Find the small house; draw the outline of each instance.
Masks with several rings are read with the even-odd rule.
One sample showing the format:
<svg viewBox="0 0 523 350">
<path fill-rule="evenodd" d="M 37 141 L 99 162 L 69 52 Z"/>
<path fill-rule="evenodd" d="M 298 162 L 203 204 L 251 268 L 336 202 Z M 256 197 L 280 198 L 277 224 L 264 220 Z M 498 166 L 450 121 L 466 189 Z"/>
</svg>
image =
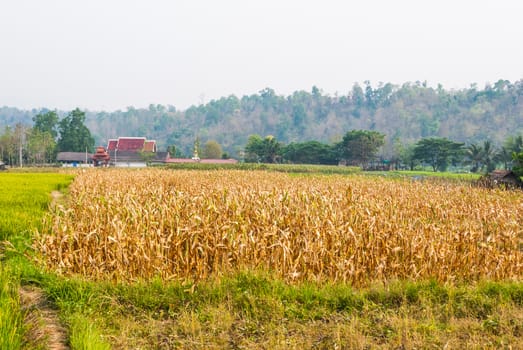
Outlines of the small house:
<svg viewBox="0 0 523 350">
<path fill-rule="evenodd" d="M 57 161 L 65 167 L 89 166 L 92 160 L 92 154 L 85 152 L 59 152 L 57 155 Z"/>
<path fill-rule="evenodd" d="M 495 187 L 518 188 L 523 188 L 523 181 L 513 171 L 507 170 L 495 170 L 492 172 L 482 177 L 479 181 L 480 185 L 491 188 Z"/>
<path fill-rule="evenodd" d="M 494 170 L 490 175 L 493 180 L 496 184 L 500 184 L 505 185 L 509 187 L 518 187 L 523 188 L 523 182 L 513 171 L 505 170 Z"/>
</svg>

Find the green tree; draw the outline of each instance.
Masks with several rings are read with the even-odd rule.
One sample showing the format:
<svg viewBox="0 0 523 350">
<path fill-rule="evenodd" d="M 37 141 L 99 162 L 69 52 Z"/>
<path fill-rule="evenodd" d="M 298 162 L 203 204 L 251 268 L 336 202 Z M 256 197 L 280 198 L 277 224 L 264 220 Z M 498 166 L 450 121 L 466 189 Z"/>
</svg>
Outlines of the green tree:
<svg viewBox="0 0 523 350">
<path fill-rule="evenodd" d="M 292 116 L 294 125 L 299 129 L 303 129 L 304 127 L 304 121 L 305 123 L 307 117 L 306 112 L 304 106 L 300 104 L 297 104 L 293 106 Z"/>
<path fill-rule="evenodd" d="M 28 140 L 27 145 L 28 155 L 31 161 L 37 164 L 42 164 L 51 163 L 55 161 L 56 156 L 55 152 L 56 148 L 56 142 L 49 131 L 41 131 L 37 129 L 33 128 L 30 132 L 28 136 Z"/>
<path fill-rule="evenodd" d="M 504 147 L 505 146 L 512 154 L 513 152 L 518 153 L 523 152 L 523 137 L 520 135 L 516 136 L 509 136 L 505 141 Z"/>
<path fill-rule="evenodd" d="M 155 152 L 145 151 L 142 150 L 138 152 L 143 161 L 147 164 L 150 164 L 155 158 Z"/>
<path fill-rule="evenodd" d="M 59 151 L 78 152 L 93 151 L 94 147 L 94 140 L 89 130 L 85 125 L 85 114 L 86 113 L 77 108 L 72 111 L 64 118 L 59 123 L 59 129 L 60 135 L 57 146 Z"/>
<path fill-rule="evenodd" d="M 251 162 L 276 163 L 282 146 L 277 140 L 274 136 L 270 135 L 262 139 L 260 136 L 255 134 L 249 136 L 248 142 L 245 148 L 246 157 L 244 161 Z"/>
<path fill-rule="evenodd" d="M 12 165 L 17 165 L 21 167 L 27 160 L 27 141 L 30 128 L 25 125 L 21 123 L 17 123 L 14 129 L 10 139 L 12 152 L 14 150 L 14 157 L 12 157 L 11 162 Z"/>
<path fill-rule="evenodd" d="M 486 140 L 481 147 L 476 144 L 472 144 L 468 146 L 465 150 L 466 163 L 471 164 L 471 171 L 474 172 L 483 171 L 486 166 L 486 171 L 490 172 L 495 169 L 497 158 L 495 150 L 492 145 L 490 141 Z"/>
<path fill-rule="evenodd" d="M 427 163 L 433 168 L 433 171 L 446 171 L 450 161 L 457 161 L 462 155 L 464 144 L 452 141 L 445 138 L 424 138 L 417 142 L 414 149 L 414 159 Z"/>
<path fill-rule="evenodd" d="M 183 158 L 186 156 L 180 151 L 179 147 L 178 149 L 175 145 L 171 145 L 167 147 L 167 152 L 169 152 L 171 158 Z"/>
<path fill-rule="evenodd" d="M 247 143 L 245 147 L 245 161 L 248 162 L 260 162 L 261 160 L 261 156 L 260 156 L 263 150 L 263 145 L 262 147 L 263 140 L 261 136 L 257 134 L 253 134 L 248 137 L 248 139 Z"/>
<path fill-rule="evenodd" d="M 276 107 L 277 101 L 277 96 L 274 90 L 270 88 L 265 88 L 259 92 L 261 97 L 262 107 L 263 105 L 264 110 L 268 110 L 272 108 Z"/>
<path fill-rule="evenodd" d="M 414 156 L 415 145 L 410 144 L 405 147 L 401 150 L 400 157 L 401 162 L 407 166 L 412 172 L 418 163 L 417 159 Z"/>
<path fill-rule="evenodd" d="M 414 144 L 404 144 L 397 138 L 394 143 L 394 153 L 392 159 L 396 164 L 395 168 L 400 169 L 403 167 L 408 167 L 408 169 L 412 171 L 415 167 L 417 163 L 416 159 L 414 159 Z"/>
<path fill-rule="evenodd" d="M 512 161 L 512 154 L 513 154 L 507 147 L 503 146 L 502 146 L 496 154 L 495 157 L 495 161 L 503 164 L 505 170 L 508 170 Z"/>
<path fill-rule="evenodd" d="M 354 103 L 357 108 L 362 107 L 364 107 L 363 106 L 365 102 L 365 95 L 363 90 L 359 84 L 355 83 L 352 88 L 351 95 L 352 102 Z"/>
<path fill-rule="evenodd" d="M 337 164 L 338 160 L 335 150 L 332 146 L 315 141 L 307 141 L 309 142 L 297 143 L 291 143 L 283 147 L 282 148 L 282 156 L 284 160 L 294 163 L 309 164 Z"/>
<path fill-rule="evenodd" d="M 16 145 L 14 133 L 12 129 L 8 126 L 6 126 L 3 133 L 0 137 L 0 148 L 1 158 L 0 160 L 8 164 L 13 165 L 16 152 Z"/>
<path fill-rule="evenodd" d="M 489 140 L 485 140 L 483 144 L 482 150 L 481 155 L 482 153 L 482 162 L 486 167 L 486 171 L 489 173 L 495 169 L 496 163 L 495 158 L 496 152 L 492 144 Z"/>
<path fill-rule="evenodd" d="M 518 176 L 523 177 L 523 152 L 517 153 L 514 152 L 513 155 L 513 167 L 512 169 L 514 173 Z"/>
<path fill-rule="evenodd" d="M 520 135 L 516 136 L 508 136 L 505 140 L 502 147 L 499 150 L 494 156 L 494 161 L 497 162 L 502 163 L 506 170 L 510 169 L 513 164 L 514 160 L 514 154 L 518 154 L 523 151 L 523 137 Z"/>
<path fill-rule="evenodd" d="M 471 167 L 470 171 L 474 173 L 478 172 L 481 169 L 482 165 L 483 157 L 482 152 L 482 148 L 476 144 L 470 144 L 465 150 L 466 163 L 471 165 Z"/>
<path fill-rule="evenodd" d="M 216 141 L 214 140 L 210 140 L 205 143 L 203 151 L 203 158 L 212 159 L 219 159 L 221 158 L 223 153 L 221 145 Z"/>
<path fill-rule="evenodd" d="M 57 130 L 59 120 L 58 115 L 56 111 L 48 111 L 44 113 L 39 113 L 32 118 L 34 123 L 33 128 L 41 132 L 47 132 L 51 135 L 53 139 L 56 139 L 58 135 Z"/>
<path fill-rule="evenodd" d="M 337 146 L 341 158 L 347 160 L 349 164 L 363 166 L 367 165 L 372 160 L 375 158 L 378 151 L 384 144 L 385 135 L 377 131 L 361 130 L 353 130 L 346 133 L 341 141 Z"/>
</svg>

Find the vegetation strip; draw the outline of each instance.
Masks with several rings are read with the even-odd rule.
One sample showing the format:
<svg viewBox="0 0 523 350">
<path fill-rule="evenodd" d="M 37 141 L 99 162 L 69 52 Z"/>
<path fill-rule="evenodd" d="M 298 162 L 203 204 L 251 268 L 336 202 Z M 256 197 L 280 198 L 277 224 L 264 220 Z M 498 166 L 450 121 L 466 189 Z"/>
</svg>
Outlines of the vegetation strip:
<svg viewBox="0 0 523 350">
<path fill-rule="evenodd" d="M 38 291 L 27 286 L 20 286 L 21 281 L 25 279 L 24 275 L 34 270 L 32 264 L 25 258 L 30 241 L 33 230 L 41 225 L 41 221 L 50 201 L 50 195 L 51 191 L 63 190 L 72 179 L 72 175 L 41 173 L 2 173 L 0 177 L 0 184 L 3 189 L 0 199 L 1 214 L 0 219 L 0 234 L 2 238 L 2 248 L 0 252 L 2 267 L 0 274 L 3 288 L 0 297 L 1 310 L 0 315 L 1 321 L 0 348 L 4 349 L 33 348 L 43 347 L 51 349 L 65 349 L 65 338 L 63 329 L 60 325 L 55 311 L 49 308 L 44 296 Z"/>
<path fill-rule="evenodd" d="M 523 284 L 519 282 L 499 282 L 483 281 L 452 286 L 433 281 L 403 282 L 399 281 L 357 289 L 345 284 L 305 283 L 289 284 L 269 272 L 244 271 L 198 282 L 170 282 L 157 279 L 153 281 L 115 284 L 110 282 L 92 282 L 73 279 L 57 283 L 47 280 L 50 284 L 45 286 L 50 296 L 64 309 L 87 309 L 116 348 L 133 348 L 154 349 L 159 347 L 196 349 L 221 348 L 285 349 L 322 347 L 329 348 L 403 347 L 407 348 L 432 346 L 453 348 L 470 347 L 496 348 L 518 344 L 523 332 Z"/>
</svg>

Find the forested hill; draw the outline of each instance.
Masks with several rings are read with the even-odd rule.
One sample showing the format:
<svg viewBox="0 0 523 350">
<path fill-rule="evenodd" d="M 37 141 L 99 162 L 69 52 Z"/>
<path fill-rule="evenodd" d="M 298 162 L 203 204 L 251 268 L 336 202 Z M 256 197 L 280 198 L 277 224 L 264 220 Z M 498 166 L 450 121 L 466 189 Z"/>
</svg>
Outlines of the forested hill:
<svg viewBox="0 0 523 350">
<path fill-rule="evenodd" d="M 398 86 L 387 83 L 374 87 L 367 83 L 362 86 L 355 84 L 347 94 L 334 96 L 324 94 L 316 86 L 310 91 L 297 91 L 289 96 L 281 96 L 268 87 L 256 94 L 239 98 L 233 95 L 178 112 L 173 106 L 151 105 L 145 109 L 128 107 L 126 111 L 106 112 L 87 112 L 86 124 L 95 138 L 97 144 L 106 145 L 107 139 L 121 136 L 144 136 L 150 139 L 156 139 L 161 150 L 173 144 L 186 155 L 190 154 L 196 136 L 203 142 L 215 139 L 231 156 L 237 156 L 239 150 L 243 149 L 250 134 L 272 135 L 282 142 L 317 140 L 328 143 L 338 141 L 345 132 L 354 129 L 376 130 L 386 134 L 389 147 L 396 139 L 405 144 L 412 143 L 424 137 L 439 136 L 462 142 L 480 142 L 488 139 L 500 145 L 506 137 L 523 134 L 523 79 L 514 83 L 505 80 L 501 80 L 480 90 L 473 85 L 467 89 L 449 91 L 441 87 L 433 88 L 421 83 L 408 83 Z M 20 122 L 32 125 L 31 117 L 39 111 L 23 111 L 5 107 L 0 109 L 0 127 Z"/>
</svg>

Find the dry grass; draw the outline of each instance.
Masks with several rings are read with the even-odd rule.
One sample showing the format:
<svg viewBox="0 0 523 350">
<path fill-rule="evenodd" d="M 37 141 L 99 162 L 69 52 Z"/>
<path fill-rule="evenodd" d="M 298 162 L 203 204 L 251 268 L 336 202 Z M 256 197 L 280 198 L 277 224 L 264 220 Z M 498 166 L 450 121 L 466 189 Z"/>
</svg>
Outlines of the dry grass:
<svg viewBox="0 0 523 350">
<path fill-rule="evenodd" d="M 47 301 L 41 290 L 35 287 L 26 286 L 19 289 L 22 310 L 26 316 L 24 320 L 27 331 L 24 338 L 27 348 L 37 348 L 39 347 L 52 350 L 61 350 L 70 349 L 67 345 L 67 337 L 65 328 L 60 323 L 58 316 L 57 311 L 53 309 Z"/>
<path fill-rule="evenodd" d="M 277 312 L 270 319 L 264 320 L 242 316 L 226 301 L 219 305 L 207 305 L 198 310 L 184 310 L 172 316 L 147 314 L 129 315 L 110 318 L 114 336 L 110 337 L 113 349 L 300 349 L 479 349 L 522 349 L 523 309 L 512 305 L 500 305 L 492 311 L 492 315 L 483 320 L 470 316 L 446 318 L 448 314 L 444 309 L 428 305 L 404 304 L 392 309 L 384 309 L 371 303 L 366 303 L 360 312 L 342 313 L 333 313 L 319 319 L 302 319 L 288 318 Z"/>
<path fill-rule="evenodd" d="M 57 206 L 48 218 L 37 240 L 37 249 L 42 252 L 44 264 L 65 274 L 81 274 L 92 278 L 125 281 L 151 278 L 196 280 L 240 269 L 260 269 L 272 271 L 288 281 L 343 281 L 358 285 L 367 285 L 372 281 L 433 278 L 446 282 L 486 279 L 517 279 L 523 276 L 523 197 L 520 192 L 488 190 L 461 185 L 435 184 L 359 177 L 329 176 L 291 177 L 285 174 L 225 170 L 205 172 L 155 170 L 95 170 L 79 174 L 71 186 L 68 206 Z"/>
</svg>

